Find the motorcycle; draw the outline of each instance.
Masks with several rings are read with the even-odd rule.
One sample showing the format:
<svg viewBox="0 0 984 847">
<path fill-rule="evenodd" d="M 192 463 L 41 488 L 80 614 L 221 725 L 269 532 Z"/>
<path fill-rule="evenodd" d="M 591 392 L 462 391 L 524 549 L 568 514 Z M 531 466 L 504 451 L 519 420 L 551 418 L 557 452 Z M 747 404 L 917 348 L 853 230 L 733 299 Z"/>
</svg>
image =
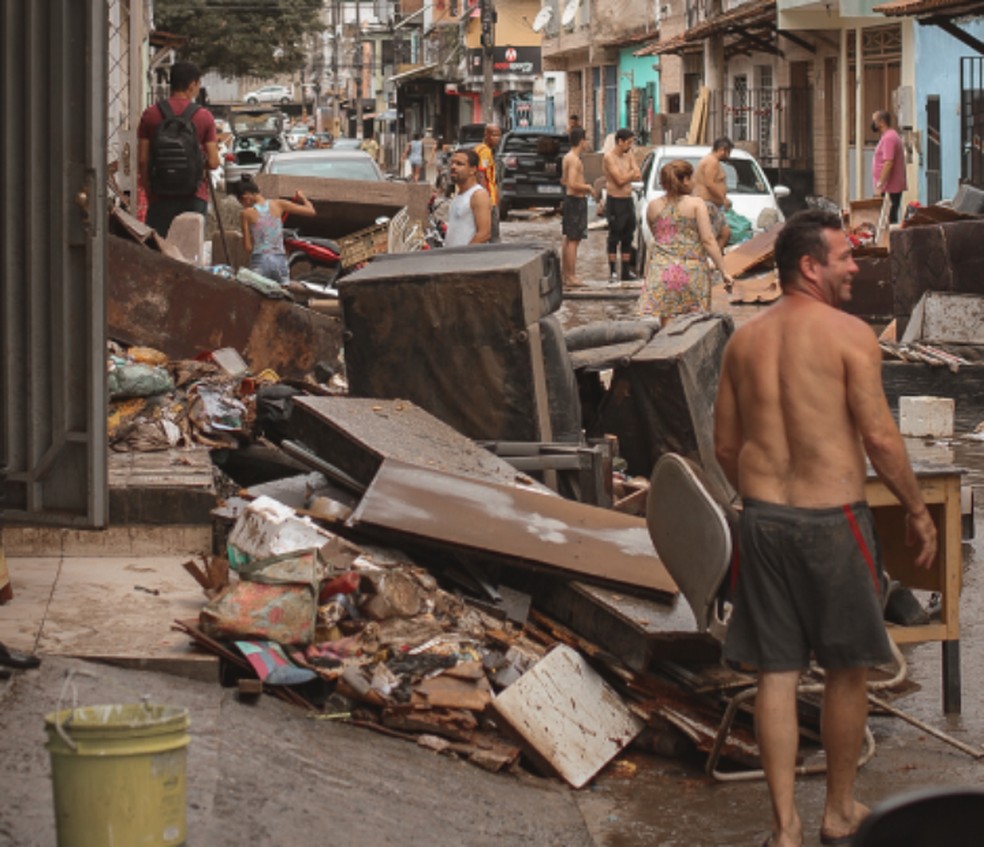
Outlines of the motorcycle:
<svg viewBox="0 0 984 847">
<path fill-rule="evenodd" d="M 447 232 L 447 223 L 446 219 L 448 211 L 446 207 L 449 203 L 448 198 L 434 192 L 428 203 L 428 220 L 421 249 L 437 249 L 444 246 Z"/>
<path fill-rule="evenodd" d="M 283 234 L 285 251 L 287 255 L 290 278 L 316 293 L 328 293 L 333 291 L 335 283 L 342 272 L 341 249 L 339 243 L 331 239 L 302 235 L 295 229 L 284 229 Z"/>
</svg>

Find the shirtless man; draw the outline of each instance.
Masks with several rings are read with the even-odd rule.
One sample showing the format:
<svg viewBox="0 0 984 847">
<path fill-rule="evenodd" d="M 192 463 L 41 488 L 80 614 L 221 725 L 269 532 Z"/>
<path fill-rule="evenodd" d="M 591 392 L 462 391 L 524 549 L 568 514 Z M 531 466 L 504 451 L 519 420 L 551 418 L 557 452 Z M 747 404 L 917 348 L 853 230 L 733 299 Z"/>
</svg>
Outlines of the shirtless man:
<svg viewBox="0 0 984 847">
<path fill-rule="evenodd" d="M 631 269 L 634 233 L 636 229 L 635 203 L 632 194 L 632 182 L 641 180 L 641 173 L 632 151 L 634 143 L 634 133 L 629 128 L 620 128 L 615 134 L 614 146 L 603 158 L 603 171 L 606 181 L 606 214 L 608 221 L 607 251 L 612 285 L 620 282 L 617 271 L 618 253 L 621 248 L 622 270 L 621 280 L 633 280 L 637 278 Z"/>
<path fill-rule="evenodd" d="M 585 146 L 585 131 L 579 127 L 574 127 L 570 133 L 571 150 L 563 157 L 561 182 L 565 189 L 565 197 L 563 202 L 562 225 L 563 243 L 561 257 L 563 284 L 572 286 L 581 285 L 575 274 L 577 252 L 579 244 L 587 235 L 587 196 L 593 192 L 592 186 L 586 183 L 581 156 Z"/>
<path fill-rule="evenodd" d="M 721 137 L 714 141 L 711 152 L 701 159 L 696 168 L 693 193 L 706 202 L 713 230 L 722 251 L 729 241 L 731 232 L 724 216 L 724 211 L 728 206 L 726 177 L 721 163 L 729 158 L 734 145 L 728 137 Z"/>
<path fill-rule="evenodd" d="M 798 735 L 795 691 L 801 670 L 807 666 L 811 651 L 827 671 L 820 730 L 827 757 L 826 800 L 819 834 L 823 844 L 846 844 L 868 811 L 854 796 L 855 776 L 867 718 L 866 668 L 889 661 L 891 653 L 882 617 L 881 595 L 885 585 L 871 514 L 864 500 L 865 456 L 906 511 L 907 543 L 913 546 L 916 566 L 934 567 L 938 537 L 884 395 L 881 379 L 881 352 L 871 327 L 837 308 L 851 297 L 851 280 L 857 269 L 838 215 L 810 209 L 790 217 L 775 243 L 775 258 L 784 295 L 778 303 L 737 330 L 725 350 L 715 410 L 715 447 L 722 468 L 743 499 L 735 603 L 724 646 L 725 661 L 757 668 L 760 679 L 754 718 L 774 816 L 770 847 L 802 845 L 804 831 L 793 799 Z"/>
</svg>

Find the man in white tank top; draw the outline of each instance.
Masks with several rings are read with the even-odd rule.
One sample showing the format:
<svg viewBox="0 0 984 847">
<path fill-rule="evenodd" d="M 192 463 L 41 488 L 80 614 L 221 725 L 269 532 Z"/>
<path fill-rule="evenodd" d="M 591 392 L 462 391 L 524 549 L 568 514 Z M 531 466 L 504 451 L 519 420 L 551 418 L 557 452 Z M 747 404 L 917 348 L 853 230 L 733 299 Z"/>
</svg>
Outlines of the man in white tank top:
<svg viewBox="0 0 984 847">
<path fill-rule="evenodd" d="M 448 226 L 445 242 L 445 247 L 455 247 L 489 242 L 491 234 L 491 201 L 488 193 L 477 181 L 478 156 L 474 149 L 457 150 L 453 155 L 450 164 L 450 180 L 456 186 L 457 192 L 451 203 L 448 219 Z"/>
</svg>

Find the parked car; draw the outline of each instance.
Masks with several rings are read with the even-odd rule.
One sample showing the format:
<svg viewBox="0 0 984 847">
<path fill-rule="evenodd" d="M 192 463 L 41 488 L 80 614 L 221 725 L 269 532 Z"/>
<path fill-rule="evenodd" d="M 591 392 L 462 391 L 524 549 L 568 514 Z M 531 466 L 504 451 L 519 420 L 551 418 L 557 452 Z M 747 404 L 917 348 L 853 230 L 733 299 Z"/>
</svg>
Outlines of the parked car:
<svg viewBox="0 0 984 847">
<path fill-rule="evenodd" d="M 385 176 L 377 164 L 368 153 L 358 150 L 314 149 L 269 154 L 266 158 L 260 172 L 272 174 L 368 181 L 385 181 Z"/>
<path fill-rule="evenodd" d="M 727 195 L 734 211 L 751 221 L 753 230 L 761 230 L 760 220 L 783 221 L 784 217 L 777 200 L 789 195 L 789 189 L 781 185 L 772 187 L 754 156 L 736 147 L 728 159 L 722 163 L 727 184 Z M 646 157 L 642 166 L 642 181 L 633 185 L 637 200 L 637 272 L 641 274 L 645 268 L 646 252 L 652 241 L 652 234 L 645 222 L 645 213 L 650 201 L 664 195 L 659 180 L 659 171 L 668 162 L 679 159 L 691 163 L 695 168 L 701 159 L 711 151 L 709 146 L 657 146 Z M 762 217 L 767 209 L 769 214 Z"/>
<path fill-rule="evenodd" d="M 571 149 L 568 133 L 517 130 L 506 133 L 501 140 L 496 156 L 496 166 L 499 189 L 499 212 L 503 220 L 511 209 L 544 206 L 558 208 L 562 202 L 564 193 L 561 181 L 563 156 Z"/>
<path fill-rule="evenodd" d="M 291 86 L 279 85 L 267 85 L 245 94 L 244 98 L 244 102 L 248 104 L 273 103 L 287 104 L 293 101 L 293 91 Z"/>
<path fill-rule="evenodd" d="M 483 142 L 486 124 L 484 123 L 474 123 L 461 125 L 458 132 L 458 139 L 454 146 L 455 150 L 464 148 L 473 147 Z"/>
<path fill-rule="evenodd" d="M 362 142 L 359 138 L 339 137 L 334 140 L 332 144 L 332 149 L 341 150 L 360 150 Z"/>
<path fill-rule="evenodd" d="M 288 142 L 283 130 L 283 116 L 279 110 L 268 107 L 235 109 L 230 116 L 232 135 L 224 166 L 226 191 L 232 191 L 244 175 L 252 176 L 259 172 L 264 159 L 270 153 L 288 150 Z"/>
</svg>

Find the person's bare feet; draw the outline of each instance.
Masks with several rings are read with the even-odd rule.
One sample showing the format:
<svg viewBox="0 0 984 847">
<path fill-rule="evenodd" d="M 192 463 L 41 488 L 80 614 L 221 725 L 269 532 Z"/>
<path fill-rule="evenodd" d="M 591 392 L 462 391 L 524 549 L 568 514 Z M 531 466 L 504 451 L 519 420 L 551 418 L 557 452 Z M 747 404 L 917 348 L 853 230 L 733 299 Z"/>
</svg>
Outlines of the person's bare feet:
<svg viewBox="0 0 984 847">
<path fill-rule="evenodd" d="M 580 279 L 576 277 L 568 277 L 563 280 L 563 285 L 566 287 L 579 287 L 583 284 Z"/>
<path fill-rule="evenodd" d="M 869 808 L 856 800 L 850 815 L 841 814 L 832 809 L 825 809 L 820 829 L 820 839 L 822 844 L 848 844 L 850 838 L 870 812 Z"/>
</svg>

